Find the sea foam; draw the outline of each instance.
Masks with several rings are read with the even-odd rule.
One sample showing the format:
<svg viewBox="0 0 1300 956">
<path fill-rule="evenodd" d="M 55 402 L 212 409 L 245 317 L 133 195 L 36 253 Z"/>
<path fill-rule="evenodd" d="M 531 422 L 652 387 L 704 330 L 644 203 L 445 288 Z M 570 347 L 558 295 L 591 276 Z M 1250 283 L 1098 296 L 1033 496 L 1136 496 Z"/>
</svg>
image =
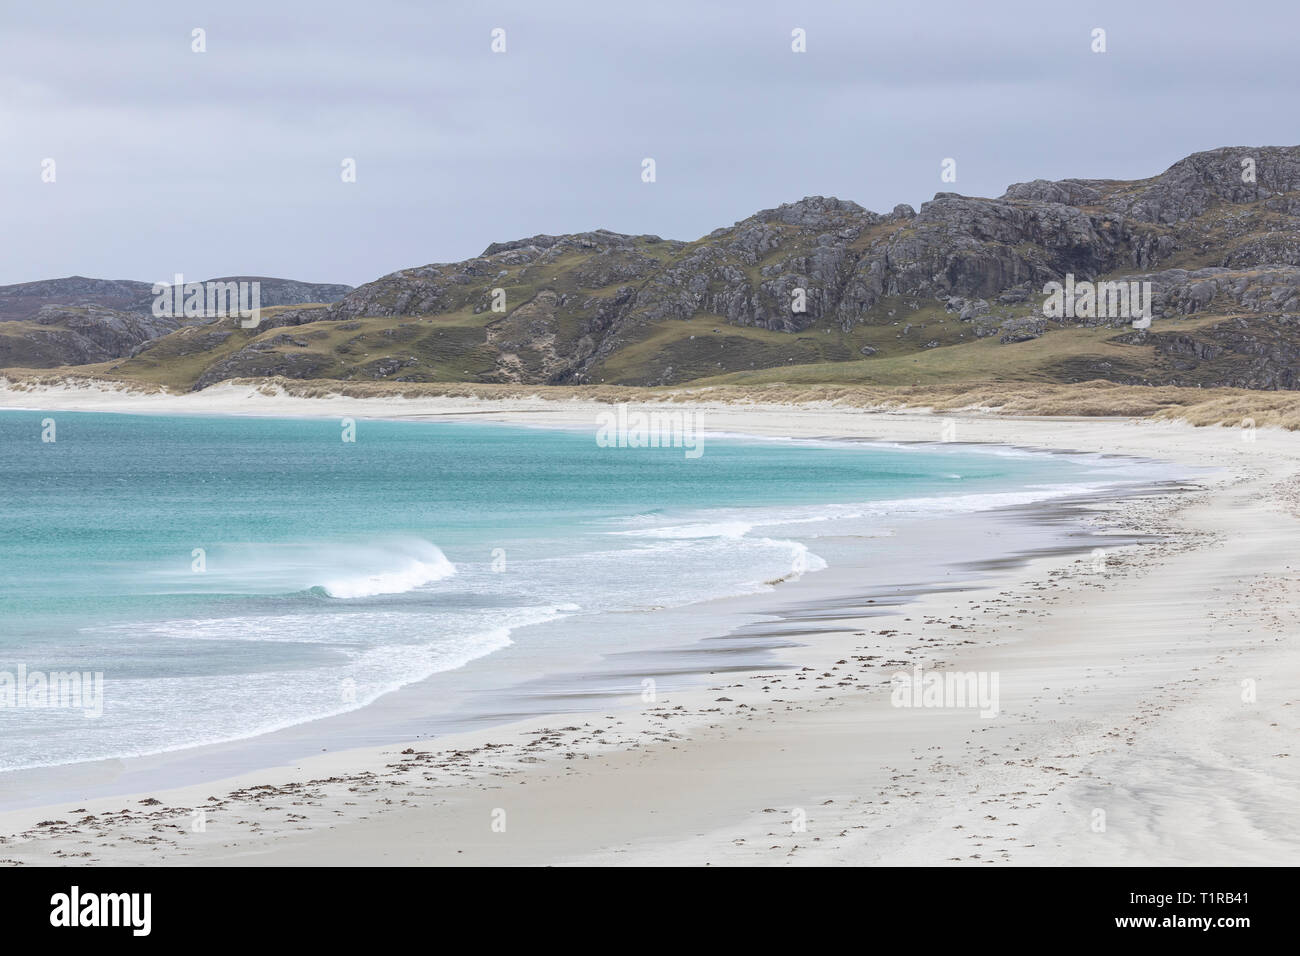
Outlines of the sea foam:
<svg viewBox="0 0 1300 956">
<path fill-rule="evenodd" d="M 408 558 L 400 566 L 394 569 L 359 575 L 333 578 L 322 583 L 320 587 L 329 597 L 347 599 L 404 593 L 456 574 L 456 567 L 436 546 L 428 545 L 434 554 L 426 559 Z"/>
</svg>

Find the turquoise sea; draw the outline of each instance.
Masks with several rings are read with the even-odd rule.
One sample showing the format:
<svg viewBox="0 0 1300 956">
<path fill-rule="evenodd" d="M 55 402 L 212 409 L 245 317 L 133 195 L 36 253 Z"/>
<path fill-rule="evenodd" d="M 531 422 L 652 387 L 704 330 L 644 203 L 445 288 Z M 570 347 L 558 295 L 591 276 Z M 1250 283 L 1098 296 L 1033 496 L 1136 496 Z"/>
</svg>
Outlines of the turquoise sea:
<svg viewBox="0 0 1300 956">
<path fill-rule="evenodd" d="M 901 517 L 955 514 L 1069 494 L 1143 477 L 1122 461 L 935 443 L 911 446 L 710 436 L 703 455 L 691 459 L 675 448 L 601 448 L 590 431 L 461 423 L 359 420 L 355 442 L 344 442 L 340 420 L 0 411 L 0 674 L 74 672 L 103 674 L 102 715 L 91 717 L 74 707 L 0 706 L 0 770 L 163 752 L 203 743 L 244 738 L 358 708 L 399 687 L 476 662 L 479 667 L 540 635 L 549 641 L 588 641 L 637 619 L 643 641 L 654 641 L 654 610 L 772 588 L 827 566 L 817 538 L 867 540 Z M 56 441 L 42 441 L 42 420 L 56 421 Z"/>
</svg>

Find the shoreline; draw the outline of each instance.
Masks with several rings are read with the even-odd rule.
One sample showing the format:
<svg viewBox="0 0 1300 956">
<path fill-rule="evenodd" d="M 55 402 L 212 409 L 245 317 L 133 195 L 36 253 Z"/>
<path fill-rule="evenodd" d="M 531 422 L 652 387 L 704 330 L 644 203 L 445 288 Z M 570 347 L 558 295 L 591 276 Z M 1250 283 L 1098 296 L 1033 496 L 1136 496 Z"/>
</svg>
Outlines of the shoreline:
<svg viewBox="0 0 1300 956">
<path fill-rule="evenodd" d="M 463 694 L 464 713 L 422 710 L 401 720 L 391 715 L 405 701 L 447 692 L 457 673 L 490 666 L 500 650 L 448 670 L 405 682 L 365 705 L 222 739 L 172 746 L 161 750 L 79 759 L 0 772 L 0 812 L 50 804 L 59 799 L 93 799 L 133 793 L 133 788 L 173 790 L 212 776 L 212 767 L 231 777 L 334 749 L 335 739 L 353 740 L 355 749 L 424 740 L 506 722 L 503 713 L 536 720 L 557 709 L 529 691 L 541 687 L 548 698 L 571 699 L 609 698 L 611 707 L 625 708 L 636 695 L 612 685 L 608 664 L 614 658 L 639 657 L 638 670 L 672 686 L 698 684 L 712 670 L 756 670 L 777 660 L 789 639 L 756 626 L 755 621 L 781 619 L 784 606 L 826 600 L 838 606 L 859 596 L 860 587 L 845 581 L 844 567 L 832 575 L 799 573 L 769 582 L 775 589 L 737 592 L 655 610 L 655 630 L 666 635 L 611 654 L 596 649 L 585 671 L 577 662 L 552 661 L 523 679 L 508 678 Z M 926 558 L 896 590 L 930 590 L 962 566 L 989 568 L 1022 564 L 1034 533 L 1026 528 L 1013 528 L 1010 535 L 1018 542 L 993 545 L 981 524 L 999 514 L 1014 514 L 1031 523 L 1068 508 L 1079 492 L 1053 489 L 1019 504 L 984 505 L 973 511 L 959 509 L 928 518 L 888 511 L 895 498 L 868 502 L 887 509 L 879 535 L 890 540 L 901 529 L 940 521 L 963 552 Z M 761 443 L 792 441 L 843 447 L 914 448 L 938 445 L 999 455 L 1009 452 L 1082 457 L 1081 452 L 959 442 L 889 441 L 858 435 L 791 439 L 732 431 L 710 437 Z M 1154 477 L 1097 475 L 1094 493 L 1106 499 L 1143 493 Z M 490 424 L 584 432 L 591 423 L 518 421 L 509 413 L 506 421 Z M 385 408 L 371 421 L 447 421 L 446 415 L 414 414 L 403 408 Z M 692 639 L 667 644 L 666 633 L 680 630 L 684 617 L 715 620 Z M 823 535 L 802 536 L 791 527 L 781 536 L 808 549 Z M 1164 463 L 1130 456 L 1088 456 L 1123 459 L 1139 470 Z M 170 407 L 164 410 L 134 410 L 140 414 L 185 415 L 190 409 Z M 712 661 L 721 642 L 728 643 L 727 662 L 715 668 Z M 1096 545 L 1067 545 L 1051 541 L 1066 554 Z M 1031 494 L 1029 484 L 1020 491 L 982 493 L 993 496 Z M 758 635 L 743 647 L 736 641 L 741 632 Z M 393 728 L 399 724 L 422 728 L 404 733 Z M 14 796 L 28 789 L 41 793 L 39 797 Z M 286 419 L 317 411 L 309 407 Z M 822 583 L 839 576 L 838 586 Z M 224 410 L 205 413 L 226 418 Z M 871 546 L 889 548 L 887 539 Z M 879 584 L 870 594 L 883 595 Z"/>
<path fill-rule="evenodd" d="M 817 608 L 817 640 L 775 652 L 789 666 L 745 671 L 739 680 L 714 678 L 709 687 L 672 691 L 641 710 L 551 715 L 549 732 L 537 731 L 537 718 L 431 741 L 330 754 L 236 777 L 230 788 L 272 786 L 284 791 L 271 802 L 302 806 L 304 819 L 285 824 L 285 807 L 257 811 L 256 801 L 226 797 L 211 802 L 216 780 L 184 791 L 140 794 L 141 799 L 165 798 L 163 811 L 141 808 L 134 798 L 118 797 L 76 804 L 97 819 L 82 833 L 64 805 L 0 814 L 0 834 L 23 833 L 42 820 L 68 820 L 0 843 L 0 861 L 33 862 L 328 862 L 350 845 L 370 862 L 553 862 L 583 859 L 607 862 L 803 862 L 832 850 L 858 862 L 952 862 L 919 838 L 882 857 L 878 832 L 869 847 L 855 846 L 856 829 L 906 829 L 904 808 L 884 810 L 886 796 L 906 774 L 869 773 L 860 763 L 863 751 L 898 762 L 918 744 L 964 754 L 954 765 L 991 765 L 979 751 L 995 740 L 1009 747 L 1018 726 L 1078 719 L 1066 712 L 1030 719 L 1029 705 L 1016 696 L 1018 720 L 964 726 L 965 713 L 911 715 L 890 707 L 881 683 L 900 646 L 937 660 L 1006 659 L 1016 666 L 999 668 L 1005 689 L 1020 687 L 1026 679 L 1025 640 L 1015 641 L 1017 622 L 987 618 L 1001 594 L 1022 591 L 1028 618 L 1051 613 L 1027 610 L 1041 594 L 1071 582 L 1065 593 L 1081 595 L 1098 589 L 1094 576 L 1077 574 L 1078 556 L 1033 556 L 1025 566 L 998 569 L 970 590 L 922 594 L 892 617 L 858 616 L 830 607 Z M 1223 469 L 1202 491 L 1123 500 L 1115 508 L 1098 508 L 1102 520 L 1144 535 L 1165 526 L 1180 532 L 1162 544 L 1123 549 L 1119 567 L 1143 568 L 1177 557 L 1190 539 L 1205 539 L 1208 527 L 1179 527 L 1180 516 L 1196 510 L 1186 499 L 1219 500 L 1236 486 L 1295 474 L 1300 436 L 1262 428 L 1254 454 L 1244 458 L 1237 433 L 1177 425 L 1112 421 L 1066 422 L 949 415 L 957 419 L 960 439 L 1131 455 Z M 877 438 L 886 441 L 935 440 L 939 418 L 925 413 L 869 413 L 857 410 L 704 406 L 711 429 L 715 414 L 729 431 L 791 437 Z M 790 808 L 791 778 L 820 786 L 833 802 L 804 800 L 808 829 L 781 838 L 800 847 L 795 855 L 751 851 L 723 834 L 768 828 L 781 800 Z M 740 778 L 706 791 L 687 786 L 700 807 L 682 808 L 674 799 L 647 813 L 636 787 L 655 789 L 655 781 L 730 765 Z M 551 421 L 592 422 L 574 403 L 483 409 L 484 401 L 461 401 L 462 410 L 509 420 L 539 415 Z M 508 790 L 511 821 L 522 814 L 525 822 L 494 833 L 481 798 Z M 456 415 L 455 399 L 434 409 L 386 399 L 393 417 Z M 777 755 L 795 749 L 835 755 L 804 766 L 792 778 Z M 825 686 L 781 691 L 794 667 L 814 665 Z M 192 833 L 177 811 L 207 804 L 214 820 L 207 833 Z M 338 783 L 294 788 L 292 780 L 328 779 L 352 773 L 351 785 L 374 791 L 363 796 Z M 849 812 L 894 822 L 826 827 Z M 1057 639 L 1063 661 L 1088 654 L 1078 641 Z M 1295 650 L 1284 647 L 1272 674 L 1294 673 Z M 1124 714 L 1112 706 L 1095 719 L 1113 733 Z M 1102 591 L 1108 594 L 1134 582 L 1108 571 Z M 951 635 L 927 634 L 917 621 L 948 621 Z M 398 835 L 413 830 L 444 835 L 412 844 Z M 1129 651 L 1145 660 L 1141 634 L 1128 632 Z M 243 827 L 215 824 L 235 810 L 241 819 L 256 818 Z M 764 762 L 745 752 L 783 742 Z M 856 669 L 850 661 L 862 664 L 846 687 L 830 679 Z M 766 807 L 744 809 L 766 792 L 773 796 Z M 663 826 L 671 806 L 682 815 L 674 825 Z M 403 797 L 386 804 L 383 794 L 401 787 Z M 99 846 L 115 835 L 132 846 Z M 575 816 L 570 804 L 586 805 L 589 817 Z M 121 809 L 130 808 L 135 822 L 122 824 Z M 1029 812 L 1019 809 L 1015 826 L 1025 826 Z M 1204 560 L 1207 547 L 1190 547 L 1190 553 Z M 276 399 L 275 415 L 292 416 Z M 1038 821 L 1036 831 L 1053 832 L 1047 822 Z M 609 824 L 589 827 L 592 814 Z M 299 399 L 320 412 L 319 400 Z M 1019 863 L 1027 852 L 1013 846 Z M 166 844 L 150 840 L 167 833 Z M 982 614 L 966 614 L 973 603 Z"/>
<path fill-rule="evenodd" d="M 597 699 L 622 712 L 636 705 L 642 675 L 652 675 L 659 689 L 698 691 L 711 675 L 799 667 L 806 640 L 824 633 L 828 607 L 855 606 L 883 616 L 898 615 L 921 594 L 955 594 L 1000 572 L 1019 569 L 1044 550 L 1076 558 L 1103 544 L 1113 547 L 1137 544 L 1137 536 L 1111 537 L 1091 534 L 1079 512 L 1098 503 L 1073 494 L 925 519 L 896 519 L 879 541 L 900 537 L 910 545 L 935 537 L 936 530 L 961 543 L 964 551 L 924 562 L 887 581 L 876 578 L 869 586 L 854 583 L 858 568 L 840 565 L 785 581 L 767 591 L 730 594 L 654 611 L 657 631 L 675 631 L 685 618 L 709 620 L 699 636 L 669 644 L 665 638 L 608 653 L 595 649 L 587 666 L 559 661 L 523 680 L 509 679 L 466 693 L 456 710 L 423 710 L 400 719 L 391 715 L 413 700 L 438 696 L 440 682 L 459 683 L 456 675 L 467 668 L 493 668 L 492 654 L 406 684 L 361 707 L 254 734 L 148 753 L 79 760 L 11 770 L 0 774 L 0 813 L 52 806 L 62 800 L 109 799 L 182 789 L 200 782 L 199 777 L 220 780 L 298 761 L 341 739 L 380 741 L 345 748 L 360 753 L 407 743 L 427 744 L 472 730 L 488 733 L 496 726 L 540 720 L 565 710 L 553 701 L 590 702 L 573 713 L 590 714 Z M 1185 491 L 1178 481 L 1112 486 L 1103 497 L 1108 501 Z M 39 799 L 17 799 L 13 793 L 40 789 Z M 1018 542 L 1010 551 L 1000 538 L 1009 534 Z M 420 733 L 402 733 L 398 727 L 423 726 Z"/>
</svg>

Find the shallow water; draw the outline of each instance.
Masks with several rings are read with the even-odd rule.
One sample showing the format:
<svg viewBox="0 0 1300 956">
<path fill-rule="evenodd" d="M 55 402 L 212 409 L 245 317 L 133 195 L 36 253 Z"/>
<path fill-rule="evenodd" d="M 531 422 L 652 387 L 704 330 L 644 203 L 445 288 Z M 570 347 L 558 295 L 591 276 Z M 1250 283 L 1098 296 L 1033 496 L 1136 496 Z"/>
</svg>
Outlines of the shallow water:
<svg viewBox="0 0 1300 956">
<path fill-rule="evenodd" d="M 361 421 L 345 443 L 339 421 L 0 411 L 0 705 L 3 674 L 102 673 L 102 713 L 68 706 L 0 706 L 0 770 L 154 753 L 261 734 L 364 706 L 399 687 L 475 663 L 479 682 L 503 650 L 529 641 L 531 671 L 617 636 L 619 648 L 646 646 L 656 640 L 656 610 L 758 591 L 836 563 L 852 542 L 892 533 L 900 520 L 956 515 L 1070 494 L 1155 475 L 1135 462 L 949 445 L 888 446 L 857 443 L 712 437 L 695 459 L 678 448 L 601 448 L 590 431 L 457 423 Z M 41 421 L 57 419 L 57 442 L 43 442 Z"/>
</svg>

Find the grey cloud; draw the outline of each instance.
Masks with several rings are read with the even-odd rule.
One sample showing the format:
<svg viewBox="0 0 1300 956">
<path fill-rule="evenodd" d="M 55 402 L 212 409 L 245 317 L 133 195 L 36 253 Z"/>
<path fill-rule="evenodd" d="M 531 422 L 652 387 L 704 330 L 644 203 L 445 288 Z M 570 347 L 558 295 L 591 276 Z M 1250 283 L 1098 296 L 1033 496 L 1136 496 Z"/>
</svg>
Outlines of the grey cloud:
<svg viewBox="0 0 1300 956">
<path fill-rule="evenodd" d="M 691 239 L 764 208 L 814 193 L 838 195 L 882 211 L 901 201 L 918 205 L 942 189 L 997 195 L 1013 181 L 1070 176 L 1134 178 L 1155 174 L 1187 153 L 1226 144 L 1295 143 L 1292 41 L 1300 14 L 1280 0 L 1233 9 L 1206 0 L 1074 3 L 941 1 L 904 4 L 817 2 L 494 3 L 330 2 L 272 5 L 263 2 L 78 4 L 54 0 L 0 12 L 0 201 L 5 211 L 0 283 L 78 274 L 150 280 L 179 271 L 192 275 L 257 274 L 357 284 L 404 266 L 469 257 L 494 240 L 599 227 Z M 791 54 L 788 34 L 795 25 L 808 30 L 808 54 Z M 356 157 L 360 182 L 345 186 L 338 175 L 343 157 Z M 489 30 L 506 27 L 509 53 L 489 53 Z M 1109 53 L 1087 51 L 1092 27 L 1107 28 Z M 58 162 L 58 183 L 40 183 L 40 161 L 49 156 Z M 194 26 L 208 30 L 208 53 L 188 51 Z M 957 184 L 939 182 L 939 163 L 957 158 Z M 644 156 L 658 161 L 658 183 L 639 181 Z"/>
</svg>

